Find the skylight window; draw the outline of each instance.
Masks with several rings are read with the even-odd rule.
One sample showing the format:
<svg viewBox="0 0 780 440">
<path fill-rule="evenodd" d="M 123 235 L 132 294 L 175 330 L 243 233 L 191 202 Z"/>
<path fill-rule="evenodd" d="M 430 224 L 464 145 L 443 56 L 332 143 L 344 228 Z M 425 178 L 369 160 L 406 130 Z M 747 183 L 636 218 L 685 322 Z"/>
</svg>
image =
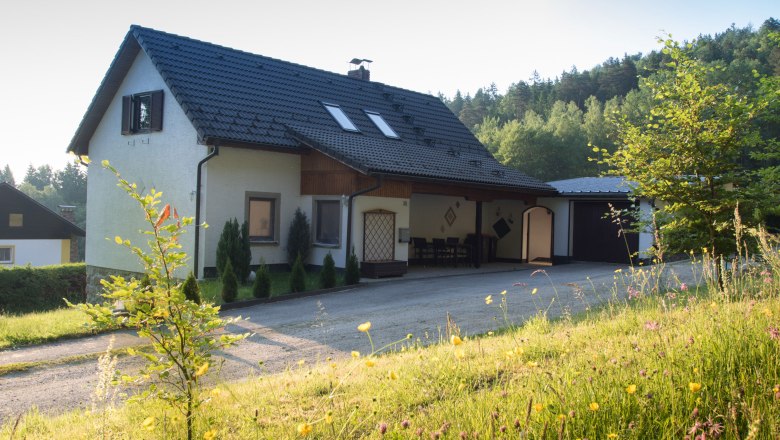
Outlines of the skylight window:
<svg viewBox="0 0 780 440">
<path fill-rule="evenodd" d="M 399 139 L 400 138 L 396 132 L 393 129 L 384 119 L 378 112 L 364 111 L 368 117 L 385 136 L 389 138 Z"/>
<path fill-rule="evenodd" d="M 358 132 L 360 131 L 349 118 L 339 106 L 335 104 L 323 103 L 323 104 L 326 109 L 342 129 L 349 131 Z"/>
</svg>

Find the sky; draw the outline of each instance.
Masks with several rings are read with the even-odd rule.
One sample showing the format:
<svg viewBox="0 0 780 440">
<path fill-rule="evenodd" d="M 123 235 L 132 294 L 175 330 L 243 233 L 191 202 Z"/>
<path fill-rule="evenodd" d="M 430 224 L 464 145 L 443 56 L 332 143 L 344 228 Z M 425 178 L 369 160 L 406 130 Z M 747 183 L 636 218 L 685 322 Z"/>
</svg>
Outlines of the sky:
<svg viewBox="0 0 780 440">
<path fill-rule="evenodd" d="M 769 17 L 780 18 L 780 4 L 775 0 L 656 0 L 650 3 L 630 0 L 482 0 L 478 1 L 436 0 L 349 1 L 345 0 L 134 0 L 126 3 L 113 0 L 27 0 L 14 2 L 3 0 L 0 20 L 0 84 L 4 85 L 0 110 L 0 129 L 5 139 L 0 145 L 0 168 L 10 165 L 18 184 L 23 178 L 28 165 L 49 165 L 58 170 L 71 160 L 65 151 L 131 23 L 343 74 L 347 72 L 351 58 L 371 59 L 371 80 L 425 93 L 453 96 L 457 90 L 470 94 L 494 82 L 501 94 L 513 83 L 530 78 L 535 70 L 544 78 L 553 78 L 575 66 L 580 70 L 589 69 L 609 58 L 658 49 L 657 37 L 671 33 L 676 40 L 691 40 L 699 35 L 720 33 L 732 25 L 758 27 Z"/>
</svg>

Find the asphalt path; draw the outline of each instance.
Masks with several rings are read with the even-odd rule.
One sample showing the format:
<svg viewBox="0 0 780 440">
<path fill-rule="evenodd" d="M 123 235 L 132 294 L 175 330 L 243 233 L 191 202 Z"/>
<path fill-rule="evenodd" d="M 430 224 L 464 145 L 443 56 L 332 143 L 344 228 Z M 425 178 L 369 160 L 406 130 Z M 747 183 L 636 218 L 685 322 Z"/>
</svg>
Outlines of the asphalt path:
<svg viewBox="0 0 780 440">
<path fill-rule="evenodd" d="M 226 330 L 233 332 L 252 334 L 245 341 L 218 356 L 225 361 L 214 380 L 230 381 L 282 371 L 303 359 L 310 365 L 330 357 L 336 359 L 348 357 L 351 351 L 371 352 L 366 336 L 355 329 L 361 322 L 370 321 L 373 340 L 377 347 L 402 339 L 411 333 L 424 344 L 439 342 L 445 336 L 448 316 L 465 335 L 481 334 L 505 326 L 505 319 L 499 307 L 502 291 L 507 289 L 508 320 L 517 325 L 544 309 L 552 319 L 564 313 L 576 314 L 614 297 L 624 298 L 627 293 L 625 285 L 614 278 L 628 272 L 627 266 L 599 263 L 575 263 L 550 267 L 525 266 L 513 271 L 390 281 L 363 285 L 337 292 L 258 305 L 224 312 L 226 316 L 240 316 L 244 319 Z M 0 376 L 0 422 L 12 419 L 34 407 L 47 414 L 88 407 L 97 381 L 98 371 L 96 359 L 53 365 Z M 104 351 L 113 335 L 115 348 L 137 345 L 144 342 L 129 332 L 125 331 L 0 352 L 0 365 L 15 362 L 50 361 L 75 355 Z M 692 283 L 691 265 L 685 263 L 667 266 L 662 283 L 675 287 L 681 282 Z M 140 360 L 124 356 L 118 363 L 119 370 L 133 372 L 140 367 Z M 494 302 L 488 305 L 484 299 L 491 294 Z"/>
</svg>

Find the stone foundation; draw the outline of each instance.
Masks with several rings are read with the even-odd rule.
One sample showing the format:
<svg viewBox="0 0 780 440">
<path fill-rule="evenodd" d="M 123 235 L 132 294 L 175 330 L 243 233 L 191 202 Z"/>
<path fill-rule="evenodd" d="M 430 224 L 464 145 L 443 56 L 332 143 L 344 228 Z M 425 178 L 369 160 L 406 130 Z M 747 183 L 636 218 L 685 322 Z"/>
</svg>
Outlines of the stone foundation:
<svg viewBox="0 0 780 440">
<path fill-rule="evenodd" d="M 103 279 L 107 279 L 112 275 L 121 276 L 127 278 L 135 277 L 137 279 L 141 279 L 143 274 L 135 272 L 86 265 L 86 301 L 89 303 L 99 303 L 104 301 L 103 295 L 103 288 L 100 282 Z"/>
</svg>

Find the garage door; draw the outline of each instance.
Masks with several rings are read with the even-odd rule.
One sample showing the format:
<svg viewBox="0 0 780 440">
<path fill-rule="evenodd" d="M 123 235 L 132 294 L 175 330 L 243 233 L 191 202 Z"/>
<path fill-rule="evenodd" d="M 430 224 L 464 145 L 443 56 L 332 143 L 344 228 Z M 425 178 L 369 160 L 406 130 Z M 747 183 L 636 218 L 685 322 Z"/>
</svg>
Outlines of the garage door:
<svg viewBox="0 0 780 440">
<path fill-rule="evenodd" d="M 634 255 L 638 249 L 638 233 L 627 233 L 625 237 L 619 235 L 620 227 L 613 223 L 611 218 L 604 218 L 609 211 L 608 203 L 612 204 L 615 209 L 626 209 L 630 207 L 630 202 L 580 201 L 576 201 L 572 203 L 573 214 L 572 218 L 573 224 L 572 259 L 582 261 L 591 261 L 621 263 L 629 263 L 629 254 Z M 623 225 L 623 229 L 630 228 L 631 222 Z"/>
</svg>

